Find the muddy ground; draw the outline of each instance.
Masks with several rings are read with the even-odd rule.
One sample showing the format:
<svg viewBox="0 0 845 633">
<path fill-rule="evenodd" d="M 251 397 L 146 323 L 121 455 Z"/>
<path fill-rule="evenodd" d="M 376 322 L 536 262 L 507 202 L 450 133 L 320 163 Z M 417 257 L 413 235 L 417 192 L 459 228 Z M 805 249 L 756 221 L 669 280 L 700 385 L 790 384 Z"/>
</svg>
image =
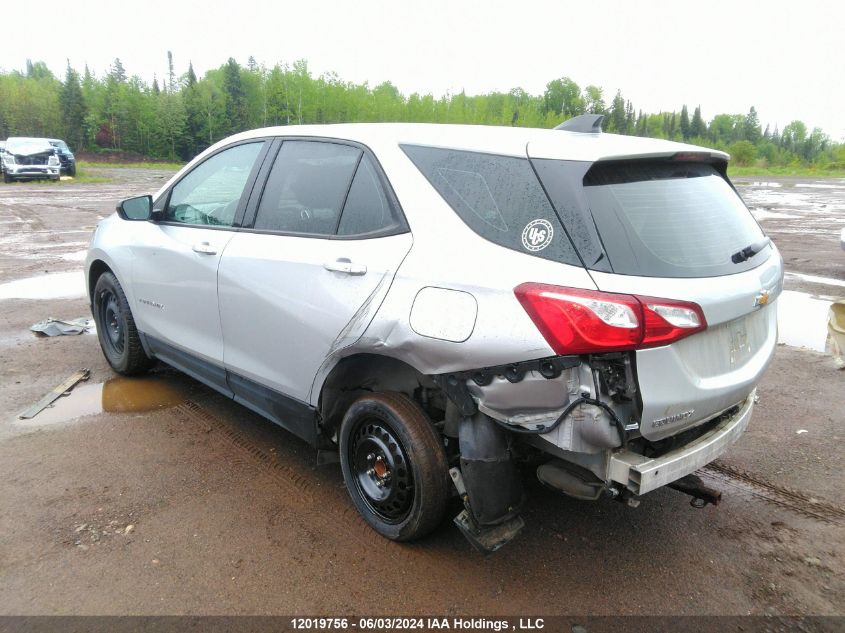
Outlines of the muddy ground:
<svg viewBox="0 0 845 633">
<path fill-rule="evenodd" d="M 692 509 L 686 496 L 666 489 L 646 496 L 636 510 L 609 500 L 586 504 L 545 491 L 526 473 L 528 501 L 524 534 L 491 558 L 479 556 L 448 521 L 428 540 L 407 546 L 388 542 L 369 530 L 351 507 L 337 465 L 316 466 L 314 452 L 293 436 L 178 373 L 161 368 L 147 384 L 115 380 L 92 335 L 37 339 L 27 328 L 44 317 L 73 318 L 89 315 L 75 275 L 57 277 L 57 284 L 10 285 L 6 282 L 78 271 L 92 227 L 123 197 L 157 190 L 169 173 L 103 169 L 111 184 L 21 184 L 0 186 L 0 614 L 842 614 L 845 603 L 845 458 L 845 376 L 825 353 L 782 344 L 759 389 L 760 401 L 747 434 L 717 464 L 701 472 L 706 481 L 725 493 L 719 508 Z M 788 271 L 814 277 L 787 276 L 786 289 L 827 300 L 845 295 L 845 253 L 839 248 L 838 233 L 845 222 L 845 182 L 786 179 L 766 183 L 741 178 L 739 188 L 784 255 Z M 48 414 L 27 422 L 15 421 L 15 415 L 83 366 L 92 370 L 89 382 Z M 814 313 L 800 316 L 800 328 L 823 333 L 824 322 Z"/>
</svg>

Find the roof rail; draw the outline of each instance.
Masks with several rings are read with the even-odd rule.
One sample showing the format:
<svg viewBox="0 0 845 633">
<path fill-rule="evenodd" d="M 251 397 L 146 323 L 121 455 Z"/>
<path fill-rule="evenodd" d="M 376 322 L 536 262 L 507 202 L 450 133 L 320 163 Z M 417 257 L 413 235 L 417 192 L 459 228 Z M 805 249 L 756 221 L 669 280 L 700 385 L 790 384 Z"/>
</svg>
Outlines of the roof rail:
<svg viewBox="0 0 845 633">
<path fill-rule="evenodd" d="M 582 133 L 602 133 L 601 124 L 605 115 L 589 114 L 584 114 L 569 119 L 563 122 L 553 129 Z"/>
</svg>

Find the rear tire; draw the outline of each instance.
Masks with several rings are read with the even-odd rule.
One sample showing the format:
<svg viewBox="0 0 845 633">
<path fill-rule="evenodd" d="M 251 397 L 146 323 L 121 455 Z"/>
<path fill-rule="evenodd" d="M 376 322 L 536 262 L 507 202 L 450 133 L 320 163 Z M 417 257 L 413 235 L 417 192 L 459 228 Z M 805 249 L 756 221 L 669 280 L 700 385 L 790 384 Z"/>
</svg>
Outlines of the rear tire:
<svg viewBox="0 0 845 633">
<path fill-rule="evenodd" d="M 117 373 L 129 376 L 144 373 L 154 364 L 154 360 L 145 353 L 126 297 L 116 277 L 110 272 L 105 272 L 98 278 L 94 292 L 92 310 L 97 329 L 98 338 L 106 360 Z"/>
<path fill-rule="evenodd" d="M 8 183 L 12 183 L 14 179 L 7 173 L 4 172 L 4 182 L 8 184 Z"/>
<path fill-rule="evenodd" d="M 75 177 L 76 175 L 76 168 L 75 164 L 68 169 L 67 174 L 67 175 L 71 177 Z"/>
<path fill-rule="evenodd" d="M 449 496 L 448 464 L 441 440 L 425 413 L 413 400 L 401 393 L 387 392 L 367 394 L 359 398 L 349 407 L 340 427 L 340 457 L 345 483 L 356 509 L 374 530 L 390 540 L 407 541 L 424 537 L 441 523 Z"/>
</svg>

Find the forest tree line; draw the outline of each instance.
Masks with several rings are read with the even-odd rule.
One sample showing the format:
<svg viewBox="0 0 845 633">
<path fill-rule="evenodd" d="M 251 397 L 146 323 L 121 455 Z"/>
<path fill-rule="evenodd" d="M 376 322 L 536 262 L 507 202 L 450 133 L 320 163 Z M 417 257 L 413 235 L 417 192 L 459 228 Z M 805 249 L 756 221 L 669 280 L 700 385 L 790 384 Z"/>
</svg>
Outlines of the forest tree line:
<svg viewBox="0 0 845 633">
<path fill-rule="evenodd" d="M 762 125 L 753 105 L 746 114 L 718 114 L 706 122 L 698 105 L 692 111 L 684 104 L 679 112 L 644 113 L 618 92 L 609 100 L 600 87 L 589 85 L 583 88 L 567 77 L 550 81 L 542 95 L 533 95 L 520 88 L 480 95 L 448 94 L 440 98 L 414 93 L 405 97 L 390 81 L 374 86 L 344 81 L 333 72 L 313 77 L 305 60 L 266 68 L 250 57 L 245 67 L 232 58 L 199 79 L 190 63 L 184 75 L 175 73 L 173 55 L 168 51 L 166 75 L 150 84 L 135 75 L 130 76 L 119 59 L 115 59 L 106 73 L 98 77 L 86 66 L 81 74 L 68 63 L 64 78 L 57 78 L 43 62 L 28 61 L 24 71 L 0 72 L 0 140 L 12 136 L 62 137 L 74 150 L 131 152 L 158 159 L 187 160 L 220 139 L 243 130 L 265 126 L 320 123 L 397 121 L 553 127 L 569 117 L 585 113 L 605 114 L 604 131 L 682 141 L 729 151 L 735 164 L 771 166 L 811 165 L 823 168 L 845 169 L 845 144 L 832 142 L 820 128 L 809 129 L 798 119 L 780 129 Z"/>
</svg>

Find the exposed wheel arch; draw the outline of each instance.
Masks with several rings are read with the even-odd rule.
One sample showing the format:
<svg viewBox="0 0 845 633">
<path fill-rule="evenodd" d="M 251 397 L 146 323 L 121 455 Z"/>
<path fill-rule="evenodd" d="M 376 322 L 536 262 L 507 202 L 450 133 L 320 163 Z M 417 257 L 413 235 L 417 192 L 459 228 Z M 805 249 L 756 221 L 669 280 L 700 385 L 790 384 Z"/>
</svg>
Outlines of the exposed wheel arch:
<svg viewBox="0 0 845 633">
<path fill-rule="evenodd" d="M 380 392 L 389 391 L 403 393 L 412 399 L 419 386 L 434 387 L 432 380 L 407 363 L 392 357 L 368 353 L 361 353 L 342 358 L 332 369 L 321 386 L 318 402 L 322 431 L 325 437 L 331 438 L 338 428 L 349 405 L 364 392 Z"/>
</svg>

